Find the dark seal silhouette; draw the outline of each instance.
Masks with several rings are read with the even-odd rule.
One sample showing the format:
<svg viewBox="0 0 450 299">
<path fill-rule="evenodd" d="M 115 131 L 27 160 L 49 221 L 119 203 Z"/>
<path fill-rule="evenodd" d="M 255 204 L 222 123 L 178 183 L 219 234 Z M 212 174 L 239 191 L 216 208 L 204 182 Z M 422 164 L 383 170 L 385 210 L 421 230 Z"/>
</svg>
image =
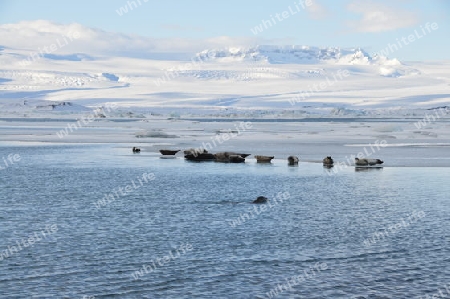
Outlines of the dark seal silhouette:
<svg viewBox="0 0 450 299">
<path fill-rule="evenodd" d="M 385 162 L 379 159 L 369 159 L 365 158 L 363 159 L 355 158 L 355 166 L 373 166 L 381 164 L 382 164 L 384 163 Z"/>
<path fill-rule="evenodd" d="M 288 165 L 291 166 L 298 165 L 299 161 L 299 158 L 296 156 L 289 156 L 288 159 Z"/>
<path fill-rule="evenodd" d="M 255 204 L 262 204 L 267 203 L 268 199 L 267 198 L 263 196 L 258 196 L 260 197 L 256 197 L 258 198 L 251 203 Z"/>
<path fill-rule="evenodd" d="M 256 155 L 254 156 L 257 161 L 257 163 L 271 163 L 271 160 L 275 157 L 273 156 L 266 156 L 260 155 Z"/>
<path fill-rule="evenodd" d="M 166 149 L 162 149 L 160 150 L 159 150 L 162 155 L 174 155 L 181 150 L 172 150 Z"/>
<path fill-rule="evenodd" d="M 330 168 L 333 167 L 334 163 L 334 161 L 331 156 L 327 156 L 327 157 L 323 159 L 323 166 L 326 167 Z"/>
<path fill-rule="evenodd" d="M 231 152 L 221 152 L 215 154 L 216 162 L 229 163 L 241 163 L 245 162 L 245 157 L 249 156 L 249 154 L 242 154 Z"/>
</svg>

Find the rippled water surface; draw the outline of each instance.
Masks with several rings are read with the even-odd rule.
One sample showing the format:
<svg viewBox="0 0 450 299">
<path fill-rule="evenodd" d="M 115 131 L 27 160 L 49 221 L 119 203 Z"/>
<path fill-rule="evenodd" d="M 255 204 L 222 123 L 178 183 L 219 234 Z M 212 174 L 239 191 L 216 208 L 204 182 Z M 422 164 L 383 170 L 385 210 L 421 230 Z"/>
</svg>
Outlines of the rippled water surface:
<svg viewBox="0 0 450 299">
<path fill-rule="evenodd" d="M 158 155 L 145 152 L 134 156 L 128 148 L 111 145 L 97 145 L 57 146 L 0 146 L 0 189 L 0 298 L 143 298 L 310 298 L 415 298 L 436 293 L 450 283 L 450 239 L 449 168 L 386 168 L 361 171 L 349 168 L 330 175 L 320 164 L 302 163 L 297 167 L 288 167 L 285 160 L 277 160 L 270 165 L 258 165 L 251 158 L 244 164 L 194 163 L 179 159 L 159 159 Z M 250 202 L 260 195 L 268 196 L 270 204 L 256 206 Z M 10 154 L 20 154 L 21 160 L 6 167 L 4 160 Z M 97 202 L 110 193 L 115 199 L 103 204 Z"/>
</svg>

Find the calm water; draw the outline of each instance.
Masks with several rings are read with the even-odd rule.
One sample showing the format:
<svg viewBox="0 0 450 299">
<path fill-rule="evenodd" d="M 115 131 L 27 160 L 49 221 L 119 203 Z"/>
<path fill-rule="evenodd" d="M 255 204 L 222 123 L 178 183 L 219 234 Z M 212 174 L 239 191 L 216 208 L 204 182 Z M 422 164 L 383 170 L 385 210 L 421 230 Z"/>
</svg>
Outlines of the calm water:
<svg viewBox="0 0 450 299">
<path fill-rule="evenodd" d="M 3 157 L 18 153 L 22 159 L 0 172 L 0 298 L 119 298 L 268 298 L 272 295 L 276 298 L 415 298 L 436 293 L 450 283 L 450 203 L 449 168 L 386 168 L 360 172 L 350 167 L 330 177 L 320 164 L 300 163 L 299 167 L 288 167 L 285 161 L 276 161 L 271 165 L 257 165 L 253 159 L 244 164 L 192 163 L 179 159 L 165 160 L 152 153 L 131 154 L 131 149 L 113 145 L 50 146 L 0 146 L 0 167 L 5 168 Z M 103 205 L 94 205 L 105 196 L 128 186 L 128 191 Z M 249 203 L 261 194 L 273 200 L 262 210 Z M 286 279 L 301 276 L 301 281 L 289 288 Z M 154 180 L 143 181 L 143 173 L 154 174 Z M 291 196 L 282 200 L 275 198 L 280 193 Z M 36 235 L 33 246 L 25 242 Z M 143 276 L 136 276 L 135 271 L 140 271 Z"/>
</svg>

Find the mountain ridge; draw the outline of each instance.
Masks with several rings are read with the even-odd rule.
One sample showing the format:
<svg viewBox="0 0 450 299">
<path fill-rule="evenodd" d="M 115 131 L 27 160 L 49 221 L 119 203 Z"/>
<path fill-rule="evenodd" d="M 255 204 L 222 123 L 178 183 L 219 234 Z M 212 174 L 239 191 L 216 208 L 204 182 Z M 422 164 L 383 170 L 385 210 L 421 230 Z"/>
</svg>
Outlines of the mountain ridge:
<svg viewBox="0 0 450 299">
<path fill-rule="evenodd" d="M 224 61 L 231 61 L 263 62 L 271 64 L 305 64 L 332 63 L 344 65 L 401 65 L 402 63 L 396 59 L 389 59 L 386 57 L 377 55 L 373 56 L 361 48 L 320 47 L 304 45 L 260 45 L 253 47 L 229 47 L 221 49 L 206 49 L 196 54 L 196 58 L 201 59 Z"/>
</svg>

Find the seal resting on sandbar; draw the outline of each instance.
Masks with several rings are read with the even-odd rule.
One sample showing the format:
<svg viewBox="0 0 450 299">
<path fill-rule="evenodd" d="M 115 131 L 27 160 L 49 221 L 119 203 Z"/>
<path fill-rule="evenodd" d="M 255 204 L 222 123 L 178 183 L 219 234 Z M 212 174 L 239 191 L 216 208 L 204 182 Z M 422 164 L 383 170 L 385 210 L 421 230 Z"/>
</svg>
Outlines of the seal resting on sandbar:
<svg viewBox="0 0 450 299">
<path fill-rule="evenodd" d="M 245 162 L 245 157 L 249 156 L 249 154 L 242 154 L 231 152 L 221 152 L 215 154 L 216 162 L 231 163 L 241 163 Z"/>
<path fill-rule="evenodd" d="M 372 166 L 382 164 L 385 162 L 379 159 L 369 159 L 365 158 L 363 159 L 355 158 L 355 166 Z"/>
<path fill-rule="evenodd" d="M 260 155 L 256 155 L 254 156 L 257 161 L 257 163 L 271 163 L 271 160 L 275 157 L 273 156 L 266 156 Z"/>
<path fill-rule="evenodd" d="M 162 155 L 174 155 L 181 150 L 174 150 L 162 149 L 160 150 L 159 150 Z"/>
<path fill-rule="evenodd" d="M 193 149 L 193 148 L 184 151 L 184 156 L 186 160 L 195 161 L 215 161 L 215 157 L 214 154 L 209 153 L 207 150 L 199 148 L 200 149 Z"/>
<path fill-rule="evenodd" d="M 267 203 L 268 199 L 267 198 L 263 196 L 258 196 L 260 197 L 256 197 L 258 198 L 251 203 L 255 204 L 262 204 Z"/>
</svg>

